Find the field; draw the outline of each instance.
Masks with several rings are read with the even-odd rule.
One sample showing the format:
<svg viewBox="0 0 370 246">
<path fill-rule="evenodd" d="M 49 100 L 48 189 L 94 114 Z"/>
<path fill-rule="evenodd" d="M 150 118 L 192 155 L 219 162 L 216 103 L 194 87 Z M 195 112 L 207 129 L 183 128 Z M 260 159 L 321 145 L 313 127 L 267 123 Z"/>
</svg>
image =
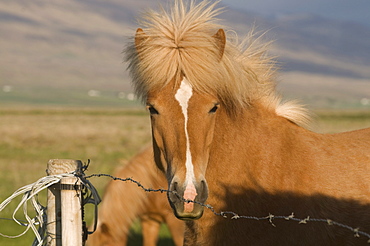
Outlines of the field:
<svg viewBox="0 0 370 246">
<path fill-rule="evenodd" d="M 84 109 L 72 108 L 26 108 L 16 107 L 12 108 L 0 108 L 0 198 L 1 202 L 17 189 L 33 182 L 45 175 L 46 164 L 49 159 L 63 158 L 72 159 L 79 159 L 85 162 L 90 158 L 91 164 L 86 174 L 99 173 L 112 173 L 117 165 L 122 165 L 142 148 L 150 143 L 150 129 L 149 118 L 143 109 L 116 109 L 94 108 Z M 317 111 L 313 128 L 314 132 L 331 133 L 370 127 L 370 111 Z M 0 236 L 0 245 L 30 245 L 34 237 L 30 232 L 25 235 L 17 239 L 7 239 Z M 20 233 L 24 228 L 16 225 L 11 221 L 0 219 L 0 233 L 14 235 Z M 101 195 L 104 186 L 109 180 L 105 178 L 93 178 L 92 182 L 97 188 Z M 139 245 L 140 235 L 137 224 L 133 231 L 132 238 L 134 242 L 130 245 Z M 164 227 L 161 233 L 162 240 L 160 245 L 170 245 L 168 232 Z M 14 205 L 0 213 L 0 218 L 11 218 Z M 86 218 L 91 222 L 91 215 Z M 42 195 L 40 201 L 46 200 Z"/>
</svg>

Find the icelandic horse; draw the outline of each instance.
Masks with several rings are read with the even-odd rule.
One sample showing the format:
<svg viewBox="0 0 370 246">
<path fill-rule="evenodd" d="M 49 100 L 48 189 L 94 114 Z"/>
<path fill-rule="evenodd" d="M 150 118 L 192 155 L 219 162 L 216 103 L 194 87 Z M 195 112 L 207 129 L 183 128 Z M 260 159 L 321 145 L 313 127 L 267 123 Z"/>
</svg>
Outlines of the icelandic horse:
<svg viewBox="0 0 370 246">
<path fill-rule="evenodd" d="M 274 61 L 266 54 L 267 48 L 253 33 L 240 43 L 229 37 L 216 17 L 221 12 L 216 3 L 175 0 L 172 7 L 158 11 L 152 10 L 139 19 L 140 28 L 125 50 L 128 66 L 136 92 L 146 104 L 150 115 L 155 163 L 166 175 L 168 183 L 168 200 L 176 216 L 186 221 L 184 245 L 357 245 L 368 240 L 365 236 L 355 237 L 357 229 L 370 233 L 370 128 L 338 134 L 319 134 L 309 130 L 307 112 L 295 102 L 281 100 L 275 89 L 276 71 Z M 270 215 L 271 224 L 268 220 L 228 219 L 216 215 L 209 209 L 204 209 L 203 203 L 211 205 L 215 211 L 232 211 L 239 215 L 261 217 Z M 306 219 L 304 224 L 291 220 L 277 219 L 277 215 Z M 351 230 L 340 226 L 330 225 L 332 220 L 356 229 Z M 317 222 L 312 218 L 325 219 L 329 223 Z"/>
<path fill-rule="evenodd" d="M 165 196 L 167 195 L 157 192 L 153 192 L 147 193 L 135 185 L 137 184 L 111 180 L 106 187 L 101 205 L 99 207 L 98 223 L 96 231 L 89 236 L 87 242 L 87 246 L 122 246 L 127 245 L 129 236 L 129 230 L 135 219 L 140 218 L 142 227 L 143 241 L 143 246 L 153 246 L 157 245 L 158 239 L 158 235 L 161 223 L 166 223 L 170 231 L 175 245 L 180 246 L 183 244 L 184 222 L 178 219 L 174 216 Z M 154 189 L 166 187 L 167 182 L 163 174 L 159 172 L 154 163 L 152 147 L 148 147 L 138 154 L 126 165 L 117 169 L 113 176 L 121 178 L 132 178 L 139 182 L 146 188 L 154 188 Z"/>
</svg>

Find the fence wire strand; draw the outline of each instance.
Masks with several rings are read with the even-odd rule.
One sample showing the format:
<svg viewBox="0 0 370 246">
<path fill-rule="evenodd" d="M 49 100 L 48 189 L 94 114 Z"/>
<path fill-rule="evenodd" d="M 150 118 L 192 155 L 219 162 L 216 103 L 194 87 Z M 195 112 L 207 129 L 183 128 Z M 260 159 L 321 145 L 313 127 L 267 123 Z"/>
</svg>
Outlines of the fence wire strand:
<svg viewBox="0 0 370 246">
<path fill-rule="evenodd" d="M 21 200 L 15 209 L 12 215 L 12 220 L 16 222 L 19 225 L 26 227 L 23 232 L 17 235 L 7 235 L 0 233 L 1 236 L 9 238 L 17 238 L 22 236 L 28 232 L 31 229 L 35 235 L 35 240 L 32 245 L 43 246 L 44 237 L 46 230 L 46 207 L 42 206 L 38 200 L 38 194 L 52 185 L 58 183 L 62 178 L 67 177 L 75 177 L 75 173 L 66 173 L 68 174 L 52 175 L 41 178 L 35 182 L 31 184 L 21 187 L 10 196 L 6 199 L 0 204 L 0 212 L 16 198 L 16 197 L 21 196 Z M 28 213 L 28 204 L 30 202 L 36 213 L 35 217 L 31 217 Z M 18 219 L 16 216 L 17 212 L 23 207 L 23 214 L 26 221 Z"/>
<path fill-rule="evenodd" d="M 176 191 L 172 191 L 165 189 L 160 188 L 158 189 L 146 188 L 139 182 L 131 178 L 121 178 L 117 177 L 107 174 L 92 174 L 84 177 L 86 179 L 96 177 L 108 177 L 115 180 L 126 182 L 128 181 L 136 184 L 140 188 L 146 192 L 153 192 L 170 193 L 175 194 L 178 198 L 184 202 L 197 204 L 204 207 L 208 209 L 217 216 L 221 216 L 226 219 L 234 219 L 232 220 L 241 219 L 254 220 L 258 221 L 267 220 L 272 226 L 277 227 L 273 222 L 279 219 L 295 221 L 299 224 L 306 224 L 309 222 L 314 222 L 325 223 L 330 226 L 337 226 L 348 230 L 353 232 L 355 237 L 365 236 L 369 240 L 366 242 L 370 244 L 370 234 L 366 232 L 362 231 L 358 228 L 356 228 L 334 221 L 330 219 L 324 219 L 312 218 L 308 215 L 305 219 L 295 217 L 294 212 L 287 216 L 281 215 L 276 215 L 270 214 L 266 216 L 262 217 L 250 216 L 244 215 L 240 215 L 234 212 L 230 211 L 223 211 L 217 212 L 212 206 L 208 204 L 204 204 L 196 201 L 185 199 L 178 195 Z"/>
<path fill-rule="evenodd" d="M 152 192 L 171 193 L 175 195 L 184 202 L 189 203 L 195 203 L 208 209 L 217 216 L 221 216 L 226 219 L 233 219 L 231 220 L 243 219 L 260 221 L 267 220 L 272 226 L 276 227 L 273 220 L 289 220 L 298 222 L 298 224 L 305 224 L 313 222 L 325 223 L 330 226 L 337 226 L 348 230 L 354 233 L 354 237 L 358 237 L 362 236 L 367 237 L 368 241 L 366 242 L 370 243 L 370 234 L 359 229 L 328 219 L 320 219 L 308 217 L 304 218 L 298 218 L 292 213 L 286 216 L 269 214 L 269 215 L 262 217 L 240 215 L 232 211 L 222 211 L 218 212 L 210 205 L 191 200 L 185 199 L 179 195 L 176 191 L 172 191 L 160 188 L 156 189 L 144 187 L 141 183 L 131 178 L 121 178 L 106 174 L 93 174 L 86 176 L 83 171 L 56 175 L 52 175 L 41 178 L 35 182 L 25 186 L 17 190 L 9 197 L 0 204 L 0 212 L 11 202 L 18 196 L 23 196 L 20 202 L 17 206 L 12 215 L 12 219 L 18 224 L 27 228 L 24 231 L 17 235 L 11 236 L 0 233 L 0 236 L 11 238 L 16 238 L 22 236 L 31 229 L 35 235 L 35 239 L 32 245 L 35 246 L 43 246 L 46 235 L 46 225 L 47 221 L 46 214 L 46 207 L 42 206 L 37 199 L 38 193 L 57 183 L 64 177 L 77 177 L 85 187 L 85 197 L 81 202 L 82 207 L 88 203 L 93 203 L 95 206 L 95 221 L 94 232 L 96 228 L 97 214 L 97 206 L 100 201 L 100 198 L 95 188 L 88 179 L 95 177 L 107 177 L 113 180 L 125 182 L 131 182 L 135 184 L 140 188 L 146 192 Z M 28 203 L 31 203 L 37 214 L 33 218 L 28 215 Z M 15 217 L 22 206 L 26 222 Z"/>
</svg>

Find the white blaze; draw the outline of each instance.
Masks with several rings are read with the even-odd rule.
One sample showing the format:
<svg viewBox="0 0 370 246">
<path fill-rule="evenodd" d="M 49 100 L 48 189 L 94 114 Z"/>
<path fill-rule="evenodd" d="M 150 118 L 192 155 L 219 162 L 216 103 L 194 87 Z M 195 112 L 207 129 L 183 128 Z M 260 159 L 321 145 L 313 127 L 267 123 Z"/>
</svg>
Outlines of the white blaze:
<svg viewBox="0 0 370 246">
<path fill-rule="evenodd" d="M 187 129 L 188 114 L 187 111 L 188 107 L 188 103 L 192 95 L 192 88 L 190 84 L 185 77 L 184 77 L 178 90 L 175 95 L 176 100 L 178 101 L 182 109 L 183 114 L 185 119 L 185 124 L 186 148 L 186 160 L 185 164 L 186 168 L 186 179 L 185 181 L 186 185 L 192 184 L 194 179 L 194 170 L 192 162 L 192 158 L 190 150 L 190 144 L 189 137 Z"/>
</svg>

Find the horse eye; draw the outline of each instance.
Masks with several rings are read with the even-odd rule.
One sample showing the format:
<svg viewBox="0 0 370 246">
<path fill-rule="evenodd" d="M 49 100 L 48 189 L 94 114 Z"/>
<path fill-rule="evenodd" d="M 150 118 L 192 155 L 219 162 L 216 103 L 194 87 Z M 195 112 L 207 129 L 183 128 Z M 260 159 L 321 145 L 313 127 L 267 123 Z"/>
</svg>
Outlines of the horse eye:
<svg viewBox="0 0 370 246">
<path fill-rule="evenodd" d="M 149 105 L 147 107 L 151 115 L 152 113 L 152 115 L 155 114 L 159 114 L 159 113 L 153 106 Z"/>
<path fill-rule="evenodd" d="M 208 112 L 211 113 L 215 113 L 219 107 L 219 104 L 217 104 Z"/>
</svg>

